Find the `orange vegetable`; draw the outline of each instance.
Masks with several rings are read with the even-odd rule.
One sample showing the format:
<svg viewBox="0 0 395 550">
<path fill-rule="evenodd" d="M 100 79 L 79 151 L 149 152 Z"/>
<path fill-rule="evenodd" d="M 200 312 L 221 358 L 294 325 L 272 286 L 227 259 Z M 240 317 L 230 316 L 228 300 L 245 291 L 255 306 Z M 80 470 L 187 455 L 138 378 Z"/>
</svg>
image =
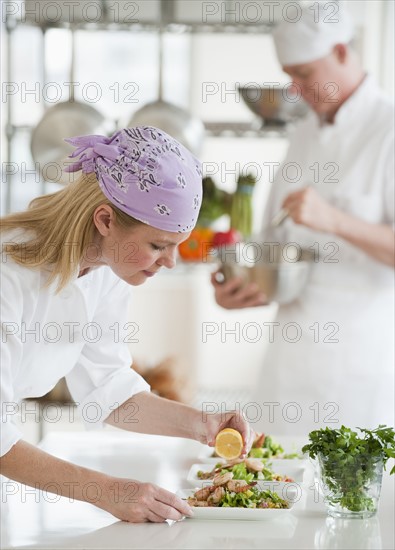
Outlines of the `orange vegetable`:
<svg viewBox="0 0 395 550">
<path fill-rule="evenodd" d="M 210 228 L 197 227 L 192 230 L 190 237 L 185 241 L 180 244 L 178 248 L 181 258 L 186 261 L 206 261 L 211 251 L 214 233 Z"/>
</svg>

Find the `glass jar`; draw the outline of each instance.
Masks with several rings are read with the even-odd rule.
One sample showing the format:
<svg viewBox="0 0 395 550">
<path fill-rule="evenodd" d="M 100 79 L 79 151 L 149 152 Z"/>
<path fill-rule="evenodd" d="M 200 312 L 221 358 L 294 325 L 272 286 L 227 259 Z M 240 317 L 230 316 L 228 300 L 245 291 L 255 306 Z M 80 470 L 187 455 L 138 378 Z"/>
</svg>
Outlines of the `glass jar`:
<svg viewBox="0 0 395 550">
<path fill-rule="evenodd" d="M 341 459 L 334 461 L 321 454 L 318 454 L 320 481 L 322 491 L 329 515 L 333 517 L 348 518 L 368 518 L 374 516 L 377 512 L 382 482 L 383 466 L 383 459 L 367 455 L 355 457 L 346 453 Z"/>
</svg>

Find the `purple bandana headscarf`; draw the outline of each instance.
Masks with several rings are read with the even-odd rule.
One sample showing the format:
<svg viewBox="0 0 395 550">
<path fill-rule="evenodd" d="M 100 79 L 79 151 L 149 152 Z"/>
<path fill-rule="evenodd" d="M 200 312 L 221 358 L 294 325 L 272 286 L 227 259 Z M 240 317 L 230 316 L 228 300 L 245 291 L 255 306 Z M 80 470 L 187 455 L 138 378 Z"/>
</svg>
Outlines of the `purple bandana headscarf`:
<svg viewBox="0 0 395 550">
<path fill-rule="evenodd" d="M 78 161 L 66 168 L 69 173 L 81 170 L 85 173 L 95 172 L 101 189 L 107 198 L 122 211 L 136 219 L 156 228 L 171 232 L 190 232 L 196 224 L 202 198 L 202 174 L 201 163 L 182 145 L 163 131 L 153 127 L 135 127 L 121 130 L 109 137 L 94 135 L 71 138 L 64 140 L 77 148 L 69 157 L 79 157 Z"/>
</svg>

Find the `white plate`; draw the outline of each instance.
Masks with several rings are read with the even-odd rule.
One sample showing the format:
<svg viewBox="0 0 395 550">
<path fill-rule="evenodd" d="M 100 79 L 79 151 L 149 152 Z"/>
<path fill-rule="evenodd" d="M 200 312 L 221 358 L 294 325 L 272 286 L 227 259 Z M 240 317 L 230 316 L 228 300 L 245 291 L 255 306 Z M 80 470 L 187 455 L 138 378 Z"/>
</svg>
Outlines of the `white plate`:
<svg viewBox="0 0 395 550">
<path fill-rule="evenodd" d="M 300 463 L 300 460 L 296 465 L 294 460 L 277 460 L 272 462 L 272 468 L 275 473 L 282 475 L 286 475 L 291 478 L 297 483 L 302 483 L 304 479 L 305 465 Z M 186 480 L 194 487 L 202 486 L 204 484 L 211 483 L 211 480 L 202 480 L 198 478 L 197 473 L 199 471 L 208 471 L 212 470 L 215 464 L 211 463 L 203 463 L 199 464 L 193 464 L 190 469 Z M 274 482 L 270 481 L 264 483 L 281 483 L 287 486 L 287 482 Z"/>
<path fill-rule="evenodd" d="M 293 502 L 289 502 L 289 508 L 285 509 L 266 509 L 217 507 L 192 507 L 194 514 L 192 519 L 227 520 L 249 520 L 260 521 L 284 517 L 291 512 L 293 506 Z M 179 490 L 176 494 L 181 498 L 185 499 L 194 493 L 193 489 Z"/>
</svg>

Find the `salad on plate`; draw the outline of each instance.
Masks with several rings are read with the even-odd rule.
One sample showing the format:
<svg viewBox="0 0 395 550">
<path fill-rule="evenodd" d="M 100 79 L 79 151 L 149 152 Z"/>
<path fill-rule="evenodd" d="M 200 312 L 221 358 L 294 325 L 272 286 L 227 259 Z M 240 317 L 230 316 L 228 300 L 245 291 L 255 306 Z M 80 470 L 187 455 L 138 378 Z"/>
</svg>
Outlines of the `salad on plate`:
<svg viewBox="0 0 395 550">
<path fill-rule="evenodd" d="M 302 458 L 302 455 L 296 452 L 288 453 L 284 453 L 284 450 L 281 444 L 276 441 L 272 436 L 261 433 L 256 435 L 256 437 L 253 443 L 250 451 L 247 457 L 256 458 L 262 458 L 269 459 L 271 458 L 298 459 Z"/>
<path fill-rule="evenodd" d="M 276 473 L 271 469 L 271 465 L 266 462 L 265 460 L 257 458 L 247 458 L 243 459 L 236 459 L 225 464 L 220 463 L 216 464 L 214 468 L 208 471 L 198 470 L 197 473 L 197 478 L 201 480 L 212 480 L 219 474 L 225 474 L 229 472 L 233 474 L 233 479 L 238 480 L 243 480 L 249 483 L 256 480 L 267 481 L 273 481 L 292 482 L 295 480 L 288 476 Z"/>
<path fill-rule="evenodd" d="M 232 472 L 218 473 L 213 479 L 213 484 L 196 490 L 187 500 L 188 504 L 193 507 L 251 508 L 266 509 L 289 509 L 289 503 L 277 494 L 267 490 L 261 490 L 256 487 L 257 481 L 248 482 L 244 480 L 234 480 Z"/>
</svg>

